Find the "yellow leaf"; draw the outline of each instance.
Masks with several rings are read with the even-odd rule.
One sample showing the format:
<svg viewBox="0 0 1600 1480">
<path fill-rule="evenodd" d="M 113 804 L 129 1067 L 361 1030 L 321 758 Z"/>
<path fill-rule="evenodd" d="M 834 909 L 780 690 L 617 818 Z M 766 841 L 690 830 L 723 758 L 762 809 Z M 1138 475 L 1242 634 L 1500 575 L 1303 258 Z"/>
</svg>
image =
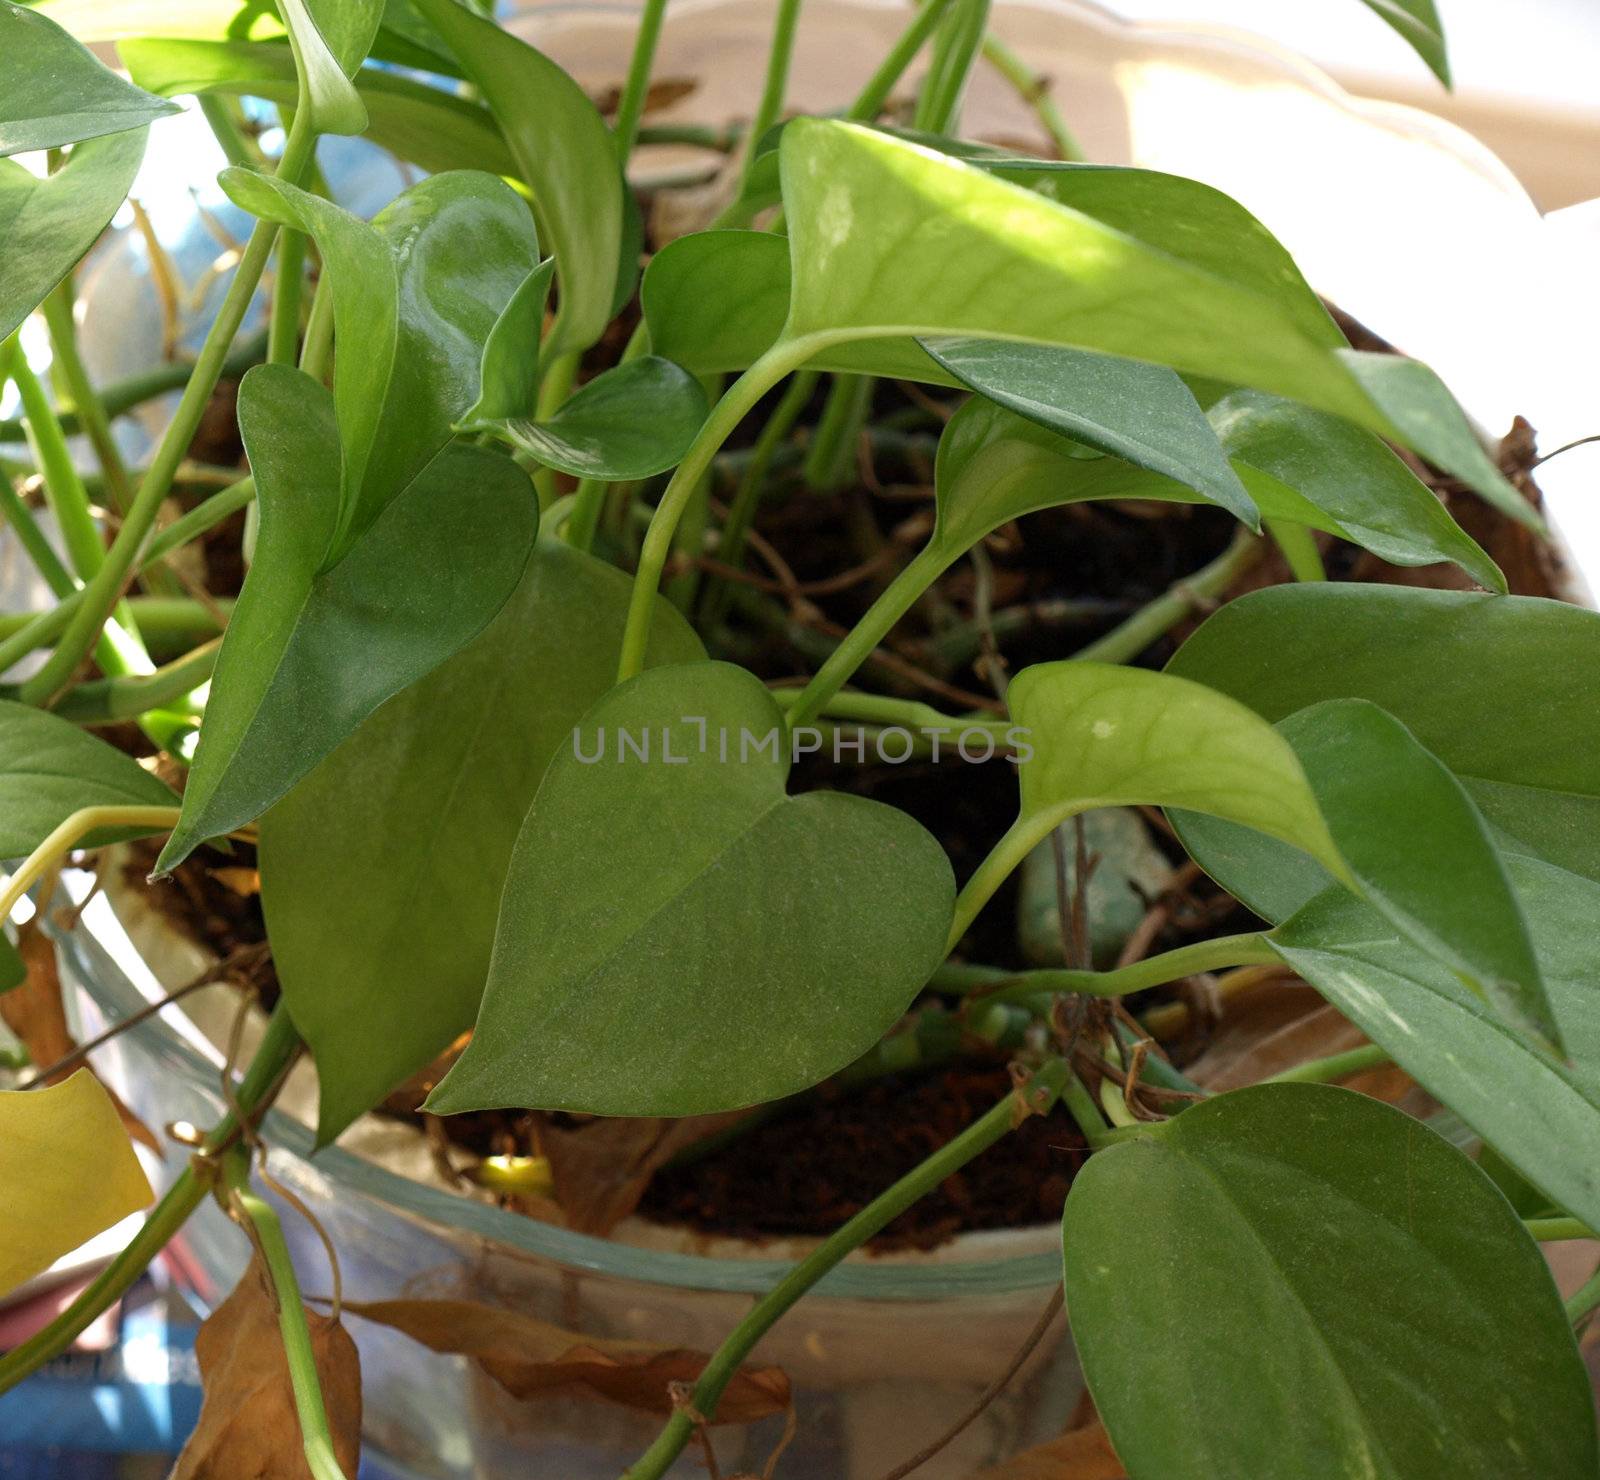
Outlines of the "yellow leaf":
<svg viewBox="0 0 1600 1480">
<path fill-rule="evenodd" d="M 56 1259 L 150 1202 L 153 1194 L 111 1097 L 88 1070 L 79 1070 L 62 1084 L 37 1090 L 0 1092 L 0 1244 L 0 1296 L 50 1266 Z"/>
</svg>

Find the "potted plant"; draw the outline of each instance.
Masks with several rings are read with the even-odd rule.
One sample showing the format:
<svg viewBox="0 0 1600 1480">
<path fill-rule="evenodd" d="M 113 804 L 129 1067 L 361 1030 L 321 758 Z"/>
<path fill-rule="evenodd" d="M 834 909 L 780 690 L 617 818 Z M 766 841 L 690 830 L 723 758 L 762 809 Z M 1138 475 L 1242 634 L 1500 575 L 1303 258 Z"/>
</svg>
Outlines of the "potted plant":
<svg viewBox="0 0 1600 1480">
<path fill-rule="evenodd" d="M 961 96 L 985 49 L 1036 107 L 1039 80 L 987 32 L 987 5 L 934 0 L 912 13 L 844 117 L 782 116 L 799 6 L 778 6 L 762 98 L 697 230 L 651 236 L 621 170 L 641 136 L 665 6 L 646 5 L 613 120 L 546 55 L 454 0 L 281 9 L 149 23 L 62 9 L 82 37 L 117 40 L 133 84 L 105 70 L 48 14 L 6 5 L 6 152 L 54 151 L 44 174 L 6 167 L 5 334 L 38 309 L 72 413 L 101 456 L 97 506 L 18 338 L 4 352 L 63 557 L 9 481 L 5 516 L 56 599 L 0 638 L 5 665 L 42 653 L 5 700 L 7 915 L 75 849 L 155 836 L 160 876 L 220 842 L 207 872 L 258 878 L 277 1001 L 223 1112 L 126 1249 L 56 1323 L 0 1360 L 7 1385 L 65 1347 L 210 1200 L 248 1231 L 257 1257 L 201 1337 L 208 1406 L 178 1472 L 228 1474 L 269 1462 L 326 1476 L 352 1473 L 361 1388 L 343 1317 L 393 1333 L 425 1388 L 445 1353 L 472 1358 L 473 1403 L 518 1401 L 562 1473 L 663 1476 L 692 1445 L 756 1469 L 797 1424 L 796 1473 L 959 1473 L 1058 1428 L 1073 1397 L 1060 1338 L 996 1433 L 997 1393 L 1045 1336 L 1064 1289 L 1077 1360 L 1130 1475 L 1590 1475 L 1596 1467 L 1593 1409 L 1572 1329 L 1600 1300 L 1593 1280 L 1563 1306 L 1537 1245 L 1588 1236 L 1600 1213 L 1585 1156 L 1597 1102 L 1583 997 L 1595 884 L 1590 681 L 1600 617 L 1509 586 L 1485 545 L 1537 552 L 1542 521 L 1425 365 L 1350 344 L 1276 239 L 1234 199 L 1183 176 L 1083 165 L 1054 114 L 1055 159 L 961 134 Z M 220 184 L 256 222 L 148 465 L 128 470 L 77 348 L 69 275 L 128 192 L 149 122 L 196 92 L 232 163 Z M 924 1151 L 786 1270 L 601 1245 L 570 1230 L 598 1173 L 653 1171 L 662 1208 L 703 1207 L 807 1117 L 844 1160 L 909 1123 Z M 1 1101 L 14 1213 L 0 1273 L 18 1282 L 149 1195 L 118 1107 L 69 1054 Z M 1059 1214 L 1063 1252 L 985 1281 L 994 1324 L 978 1339 L 940 1323 L 960 1262 L 856 1275 L 840 1263 L 913 1207 L 1031 1137 L 1056 1153 L 1029 1218 Z M 1225 993 L 1293 972 L 1336 1008 L 1342 1046 L 1225 1089 L 1163 1056 L 1150 1030 L 1164 988 L 1222 977 Z M 791 1387 L 805 1360 L 867 1385 L 888 1344 L 981 1390 L 926 1433 L 885 1393 L 832 1429 Z M 328 1145 L 405 1085 L 446 1166 L 537 1218 L 419 1190 Z M 249 472 L 172 517 L 167 504 L 269 266 L 269 333 L 234 413 Z M 365 134 L 431 172 L 366 222 L 318 188 L 316 138 Z M 1059 559 L 1084 546 L 1122 582 L 1101 604 L 1035 611 L 1017 530 Z M 242 585 L 184 599 L 182 551 L 250 506 Z M 1418 1117 L 1334 1083 L 1392 1061 L 1467 1128 L 1476 1160 Z M 318 1304 L 269 1193 L 288 1190 L 363 1296 Z M 53 960 L 36 918 L 6 948 L 15 1004 L 52 1006 Z M 1208 563 L 1104 621 L 1151 545 Z M 1325 577 L 1330 538 L 1369 563 L 1335 575 L 1451 565 L 1466 590 Z M 879 460 L 925 486 L 908 521 L 861 517 Z M 267 1111 L 300 1054 L 316 1065 L 315 1133 Z M 903 1073 L 954 1062 L 988 1072 L 990 1101 L 948 1124 L 957 1081 Z M 282 109 L 282 150 L 267 156 L 228 98 L 244 93 Z M 1382 10 L 1442 74 L 1431 7 Z M 898 1300 L 889 1335 L 827 1305 L 856 1291 Z M 1391 445 L 1426 461 L 1484 502 L 1447 508 Z M 113 969 L 78 935 L 66 955 L 127 1012 Z M 828 1277 L 809 1342 L 782 1346 L 783 1318 Z M 827 1097 L 867 1082 L 879 1118 L 841 1124 Z M 206 1073 L 159 1041 L 143 1082 Z M 1283 579 L 1203 614 L 1270 557 Z M 398 1202 L 423 1254 L 376 1237 Z M 923 74 L 905 117 L 885 110 L 916 58 Z M 924 789 L 890 802 L 896 768 L 916 760 Z M 325 1166 L 341 1180 L 312 1210 L 298 1194 Z M 473 1244 L 474 1228 L 542 1257 L 521 1261 Z M 917 649 L 883 646 L 917 612 Z"/>
</svg>

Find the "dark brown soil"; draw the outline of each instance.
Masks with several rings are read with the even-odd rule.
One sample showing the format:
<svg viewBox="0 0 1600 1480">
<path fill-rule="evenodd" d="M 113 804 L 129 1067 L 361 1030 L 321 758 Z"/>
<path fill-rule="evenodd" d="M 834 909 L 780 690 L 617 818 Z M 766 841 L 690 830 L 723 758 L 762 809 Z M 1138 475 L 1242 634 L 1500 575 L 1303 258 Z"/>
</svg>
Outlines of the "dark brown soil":
<svg viewBox="0 0 1600 1480">
<path fill-rule="evenodd" d="M 892 1077 L 844 1090 L 826 1086 L 734 1140 L 715 1154 L 666 1168 L 654 1177 L 639 1208 L 646 1217 L 717 1234 L 755 1239 L 829 1233 L 993 1106 L 1012 1086 L 1003 1063 Z M 931 1248 L 962 1231 L 1028 1226 L 1057 1217 L 1073 1174 L 1085 1155 L 1085 1142 L 1064 1112 L 1033 1117 L 891 1223 L 872 1245 L 877 1249 Z"/>
</svg>

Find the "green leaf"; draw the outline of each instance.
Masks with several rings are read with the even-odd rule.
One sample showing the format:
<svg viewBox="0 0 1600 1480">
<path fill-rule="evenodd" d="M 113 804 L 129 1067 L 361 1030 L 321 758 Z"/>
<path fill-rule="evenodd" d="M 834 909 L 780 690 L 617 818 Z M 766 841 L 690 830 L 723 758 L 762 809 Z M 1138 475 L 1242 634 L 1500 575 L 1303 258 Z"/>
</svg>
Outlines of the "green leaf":
<svg viewBox="0 0 1600 1480">
<path fill-rule="evenodd" d="M 585 92 L 567 73 L 537 50 L 453 0 L 412 0 L 413 7 L 440 35 L 481 92 L 505 136 L 521 177 L 532 190 L 544 237 L 556 258 L 560 308 L 547 353 L 558 354 L 581 350 L 597 340 L 609 321 L 617 279 L 623 223 L 619 165 L 611 132 Z"/>
<path fill-rule="evenodd" d="M 943 367 L 970 389 L 1047 429 L 1183 483 L 1259 530 L 1259 514 L 1193 393 L 1175 372 L 1161 366 L 1065 348 L 987 340 L 932 338 L 922 346 Z"/>
<path fill-rule="evenodd" d="M 547 770 L 512 856 L 485 1000 L 472 1042 L 427 1103 L 440 1114 L 511 1104 L 619 1115 L 687 1115 L 774 1100 L 818 1082 L 870 1048 L 908 1007 L 942 957 L 954 890 L 949 863 L 933 838 L 907 815 L 866 799 L 837 793 L 784 794 L 789 761 L 782 713 L 758 679 L 732 665 L 707 663 L 657 669 L 625 682 L 596 704 Z M 625 750 L 625 738 L 652 745 L 648 762 Z"/>
<path fill-rule="evenodd" d="M 1385 20 L 1413 49 L 1446 88 L 1452 87 L 1452 82 L 1443 29 L 1433 0 L 1362 0 L 1370 9 Z"/>
<path fill-rule="evenodd" d="M 572 728 L 613 683 L 631 583 L 620 571 L 548 538 L 539 542 L 516 591 L 484 632 L 424 679 L 390 700 L 263 817 L 260 828 L 262 897 L 284 998 L 317 1063 L 321 1092 L 318 1138 L 324 1143 L 445 1050 L 475 1019 L 486 979 L 507 866 L 524 816 L 550 758 L 571 742 Z M 648 658 L 652 664 L 695 662 L 705 653 L 677 609 L 658 597 Z"/>
<path fill-rule="evenodd" d="M 1301 763 L 1341 853 L 1369 901 L 1424 950 L 1464 975 L 1479 995 L 1532 1032 L 1558 1043 L 1558 1029 L 1545 995 L 1529 934 L 1503 863 L 1480 813 L 1455 776 L 1396 719 L 1364 699 L 1329 700 L 1291 715 L 1277 726 Z"/>
<path fill-rule="evenodd" d="M 0 147 L 0 157 L 31 150 L 58 148 L 86 139 L 143 127 L 158 118 L 181 110 L 129 83 L 107 68 L 55 22 L 32 9 L 0 0 Z"/>
<path fill-rule="evenodd" d="M 89 806 L 162 806 L 176 803 L 172 791 L 130 757 L 68 721 L 28 705 L 0 700 L 0 860 L 25 857 L 72 813 Z M 91 836 L 83 846 L 94 846 L 142 834 L 146 829 L 123 829 Z"/>
<path fill-rule="evenodd" d="M 537 533 L 538 504 L 526 475 L 507 459 L 470 446 L 446 448 L 397 495 L 345 552 L 336 552 L 338 439 L 332 397 L 310 377 L 286 366 L 268 365 L 249 371 L 239 393 L 239 422 L 258 490 L 261 521 L 255 556 L 224 639 L 179 822 L 157 863 L 158 872 L 172 868 L 199 843 L 258 817 L 382 703 L 432 670 L 485 627 L 517 585 Z"/>
<path fill-rule="evenodd" d="M 65 165 L 47 178 L 39 179 L 14 161 L 0 160 L 0 294 L 0 341 L 8 337 L 90 249 L 123 201 L 143 159 L 145 131 L 131 130 L 86 141 L 74 148 Z"/>
<path fill-rule="evenodd" d="M 364 132 L 368 122 L 364 105 L 309 9 L 306 0 L 277 0 L 286 28 L 302 87 L 300 106 L 308 110 L 312 127 L 319 133 L 354 136 Z M 338 7 L 356 19 L 371 17 L 366 39 L 369 44 L 382 9 L 376 0 L 362 0 Z M 358 66 L 365 54 L 365 46 L 353 62 Z"/>
<path fill-rule="evenodd" d="M 1600 1162 L 1580 1151 L 1600 1139 L 1600 1001 L 1594 982 L 1594 922 L 1600 918 L 1600 885 L 1539 860 L 1513 855 L 1505 860 L 1531 934 L 1568 1057 L 1560 1059 L 1519 1033 L 1468 989 L 1454 972 L 1404 940 L 1373 910 L 1338 889 L 1325 891 L 1267 937 L 1288 964 L 1433 1094 L 1452 1109 L 1545 1195 L 1592 1226 L 1600 1226 Z"/>
<path fill-rule="evenodd" d="M 707 416 L 706 393 L 698 380 L 672 361 L 651 354 L 616 365 L 585 384 L 547 420 L 511 419 L 494 428 L 525 453 L 545 465 L 581 478 L 615 481 L 642 479 L 677 465 Z"/>
<path fill-rule="evenodd" d="M 0 1297 L 47 1268 L 57 1259 L 151 1202 L 153 1194 L 113 1100 L 90 1070 L 80 1069 L 60 1084 L 35 1090 L 0 1092 L 0 1185 L 6 1188 L 6 1217 L 0 1221 Z"/>
<path fill-rule="evenodd" d="M 1504 594 L 1506 580 L 1493 560 L 1453 519 L 1440 501 L 1378 437 L 1345 421 L 1260 392 L 1235 391 L 1211 407 L 1208 415 L 1227 453 L 1242 470 L 1247 488 L 1261 488 L 1267 480 L 1304 498 L 1330 518 L 1322 525 L 1397 565 L 1416 566 L 1449 559 L 1485 587 Z"/>
<path fill-rule="evenodd" d="M 1175 655 L 1167 670 L 1228 693 L 1272 722 L 1327 698 L 1362 697 L 1388 711 L 1462 781 L 1489 823 L 1516 848 L 1600 881 L 1600 749 L 1593 741 L 1600 696 L 1600 614 L 1555 601 L 1373 585 L 1332 583 L 1275 587 L 1240 598 L 1213 614 Z M 1267 900 L 1246 881 L 1242 897 L 1270 918 L 1282 919 L 1310 895 Z M 1229 871 L 1220 880 L 1231 890 L 1241 879 Z"/>
<path fill-rule="evenodd" d="M 0 929 L 0 994 L 11 991 L 20 986 L 27 980 L 28 973 L 27 966 L 15 944 Z"/>
<path fill-rule="evenodd" d="M 1195 1106 L 1162 1127 L 1094 1155 L 1073 1182 L 1064 1213 L 1065 1294 L 1088 1387 L 1129 1474 L 1142 1480 L 1216 1480 L 1219 1476 L 1289 1477 L 1299 1480 L 1472 1480 L 1593 1475 L 1597 1464 L 1594 1416 L 1583 1365 L 1549 1270 L 1508 1203 L 1478 1167 L 1434 1132 L 1392 1108 L 1343 1089 L 1275 1084 L 1236 1091 Z"/>
<path fill-rule="evenodd" d="M 406 77 L 364 67 L 354 81 L 369 118 L 366 138 L 430 172 L 472 168 L 515 178 L 519 171 L 490 113 L 481 106 Z M 118 47 L 123 64 L 138 83 L 161 96 L 212 93 L 255 96 L 292 107 L 298 94 L 293 59 L 284 45 L 159 39 L 122 41 Z"/>
<path fill-rule="evenodd" d="M 1118 665 L 1070 660 L 1033 665 L 1016 675 L 1006 697 L 1013 721 L 1027 731 L 1034 755 L 1019 760 L 1020 818 L 1031 847 L 1067 818 L 1096 807 L 1140 804 L 1184 807 L 1227 818 L 1299 847 L 1338 876 L 1346 871 L 1299 762 L 1285 739 L 1244 705 L 1200 684 Z"/>
<path fill-rule="evenodd" d="M 540 368 L 539 344 L 554 268 L 554 259 L 547 259 L 530 273 L 507 303 L 484 342 L 480 368 L 480 391 L 478 400 L 463 416 L 463 424 L 521 417 L 535 406 Z"/>
<path fill-rule="evenodd" d="M 502 313 L 540 263 L 535 228 L 526 205 L 507 184 L 477 170 L 430 177 L 402 193 L 369 224 L 319 197 L 250 170 L 228 169 L 218 179 L 235 203 L 260 216 L 308 231 L 316 240 L 333 283 L 336 347 L 335 393 L 343 451 L 342 520 L 333 538 L 345 547 L 432 458 L 478 395 L 483 349 Z"/>
</svg>

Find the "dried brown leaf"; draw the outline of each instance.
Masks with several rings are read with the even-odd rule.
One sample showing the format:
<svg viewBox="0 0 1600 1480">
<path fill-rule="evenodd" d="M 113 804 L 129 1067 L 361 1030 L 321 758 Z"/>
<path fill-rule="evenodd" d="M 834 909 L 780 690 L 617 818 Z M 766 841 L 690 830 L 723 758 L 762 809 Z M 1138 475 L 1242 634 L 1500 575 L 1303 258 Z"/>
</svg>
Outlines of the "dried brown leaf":
<svg viewBox="0 0 1600 1480">
<path fill-rule="evenodd" d="M 696 1381 L 708 1360 L 705 1354 L 641 1341 L 585 1336 L 529 1316 L 476 1302 L 453 1300 L 401 1300 L 369 1303 L 345 1302 L 346 1310 L 399 1331 L 439 1353 L 470 1356 L 493 1379 L 519 1400 L 558 1389 L 590 1393 L 635 1409 L 660 1414 L 671 1412 L 670 1384 Z M 793 1401 L 789 1381 L 780 1368 L 741 1368 L 718 1401 L 715 1423 L 745 1423 L 786 1411 Z"/>
<path fill-rule="evenodd" d="M 655 1172 L 690 1145 L 739 1121 L 748 1111 L 673 1119 L 647 1118 L 598 1118 L 573 1127 L 546 1126 L 541 1130 L 540 1146 L 551 1165 L 556 1196 L 569 1227 L 602 1236 L 635 1210 Z"/>
<path fill-rule="evenodd" d="M 1126 1470 L 1116 1456 L 1105 1429 L 1097 1420 L 1058 1438 L 1028 1450 L 996 1468 L 985 1471 L 974 1480 L 1127 1480 Z"/>
<path fill-rule="evenodd" d="M 0 1018 L 26 1049 L 32 1063 L 42 1069 L 59 1063 L 79 1047 L 68 1026 L 54 943 L 44 935 L 35 918 L 20 926 L 16 946 L 27 970 L 26 981 L 7 993 L 0 993 Z M 130 1137 L 160 1154 L 162 1148 L 158 1139 L 108 1086 L 107 1091 Z M 48 1077 L 46 1084 L 59 1083 L 80 1066 L 73 1064 Z"/>
<path fill-rule="evenodd" d="M 309 1480 L 311 1473 L 303 1454 L 288 1365 L 280 1336 L 276 1300 L 259 1256 L 255 1256 L 232 1295 L 202 1324 L 195 1343 L 204 1386 L 199 1423 L 176 1461 L 170 1480 Z M 339 1321 L 307 1309 L 306 1316 L 336 1457 L 347 1476 L 355 1477 L 359 1460 L 361 1404 L 359 1360 L 355 1345 Z"/>
</svg>

